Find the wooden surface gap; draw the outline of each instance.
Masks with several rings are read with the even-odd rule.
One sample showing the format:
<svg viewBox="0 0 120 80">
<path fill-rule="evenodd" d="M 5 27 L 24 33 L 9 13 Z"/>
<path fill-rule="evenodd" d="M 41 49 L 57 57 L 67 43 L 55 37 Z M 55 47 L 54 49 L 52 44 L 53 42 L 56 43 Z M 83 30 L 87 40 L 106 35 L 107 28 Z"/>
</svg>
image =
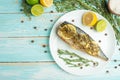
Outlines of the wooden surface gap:
<svg viewBox="0 0 120 80">
<path fill-rule="evenodd" d="M 7 13 L 3 12 L 0 12 L 0 14 L 25 14 L 22 12 L 5 12 Z M 44 14 L 64 14 L 68 12 L 52 12 L 54 13 L 48 12 L 44 12 Z M 31 15 L 32 15 L 32 14 L 31 13 Z"/>
<path fill-rule="evenodd" d="M 27 36 L 21 37 L 23 36 L 19 37 L 0 37 L 1 38 L 49 38 L 49 36 Z"/>
<path fill-rule="evenodd" d="M 10 66 L 15 65 L 22 65 L 20 66 L 27 65 L 34 65 L 47 64 L 55 64 L 55 61 L 36 61 L 28 62 L 30 61 L 26 62 L 28 61 L 24 62 L 0 62 L 0 66 L 4 65 L 2 66 L 7 65 L 12 65 Z"/>
</svg>

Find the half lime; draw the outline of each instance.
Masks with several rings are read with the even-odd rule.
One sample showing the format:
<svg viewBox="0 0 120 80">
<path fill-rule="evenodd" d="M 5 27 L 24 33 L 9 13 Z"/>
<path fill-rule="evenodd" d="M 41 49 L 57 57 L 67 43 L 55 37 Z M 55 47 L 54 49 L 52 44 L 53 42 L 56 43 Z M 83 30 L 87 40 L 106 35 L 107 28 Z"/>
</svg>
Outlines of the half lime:
<svg viewBox="0 0 120 80">
<path fill-rule="evenodd" d="M 44 14 L 44 10 L 43 7 L 39 4 L 34 5 L 31 9 L 31 13 L 35 16 L 38 16 L 42 14 L 43 12 Z"/>
<path fill-rule="evenodd" d="M 95 28 L 97 30 L 95 31 L 101 32 L 105 30 L 107 26 L 107 22 L 106 21 L 102 19 L 103 20 L 98 21 Z"/>
<path fill-rule="evenodd" d="M 26 2 L 30 5 L 34 5 L 39 3 L 39 0 L 26 0 Z"/>
</svg>

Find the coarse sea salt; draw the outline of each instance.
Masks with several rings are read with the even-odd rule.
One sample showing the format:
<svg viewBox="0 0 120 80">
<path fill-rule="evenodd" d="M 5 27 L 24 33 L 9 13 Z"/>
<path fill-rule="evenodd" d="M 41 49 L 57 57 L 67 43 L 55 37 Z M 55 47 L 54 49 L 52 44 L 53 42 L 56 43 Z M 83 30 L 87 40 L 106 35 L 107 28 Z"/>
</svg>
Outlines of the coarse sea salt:
<svg viewBox="0 0 120 80">
<path fill-rule="evenodd" d="M 120 14 L 120 0 L 110 0 L 110 5 L 109 6 L 112 11 L 117 14 Z"/>
</svg>

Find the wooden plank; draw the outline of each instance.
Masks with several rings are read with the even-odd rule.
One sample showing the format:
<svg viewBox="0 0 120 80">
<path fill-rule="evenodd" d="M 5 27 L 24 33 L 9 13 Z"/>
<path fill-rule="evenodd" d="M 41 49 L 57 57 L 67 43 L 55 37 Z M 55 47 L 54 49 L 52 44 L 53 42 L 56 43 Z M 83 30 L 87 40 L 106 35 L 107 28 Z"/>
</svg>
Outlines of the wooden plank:
<svg viewBox="0 0 120 80">
<path fill-rule="evenodd" d="M 53 61 L 53 60 L 50 53 L 48 45 L 48 37 L 40 37 L 36 38 L 0 38 L 0 62 L 15 62 L 19 61 L 19 62 L 23 61 L 27 62 L 25 61 Z"/>
<path fill-rule="evenodd" d="M 95 80 L 93 79 L 98 80 L 120 80 L 120 66 L 117 65 L 120 64 L 120 62 L 112 62 L 114 61 L 110 62 L 111 63 L 107 65 L 105 69 L 103 69 L 95 75 L 79 76 L 73 75 L 68 73 L 64 71 L 54 63 L 53 62 L 47 63 L 20 63 L 3 64 L 2 62 L 0 65 L 0 80 Z M 113 68 L 116 66 L 117 66 L 117 68 Z"/>
<path fill-rule="evenodd" d="M 24 13 L 20 10 L 23 9 L 21 5 L 22 0 L 0 0 L 0 14 L 8 13 L 12 14 L 10 13 Z M 47 13 L 52 11 L 55 12 L 56 12 L 55 6 L 54 5 L 48 8 L 44 7 L 45 14 L 47 11 Z"/>
<path fill-rule="evenodd" d="M 64 14 L 60 13 L 50 13 L 52 14 L 47 13 L 45 14 L 41 15 L 43 16 L 36 17 L 32 17 L 32 18 L 31 22 L 28 18 L 29 17 L 26 17 L 22 14 L 0 14 L 0 37 L 18 37 L 33 36 L 49 36 L 51 29 L 53 26 L 53 25 L 60 16 Z"/>
<path fill-rule="evenodd" d="M 19 4 L 21 0 L 0 0 L 0 13 L 15 13 L 20 12 L 21 6 L 20 8 L 20 4 Z"/>
<path fill-rule="evenodd" d="M 49 37 L 30 37 L 26 38 L 24 37 L 22 38 L 0 38 L 0 62 L 19 62 L 24 61 L 22 62 L 31 61 L 54 61 L 51 56 L 49 48 Z M 120 46 L 118 46 L 117 48 L 116 46 L 116 51 L 113 56 L 112 59 L 113 60 L 120 60 L 120 49 L 119 51 Z"/>
</svg>

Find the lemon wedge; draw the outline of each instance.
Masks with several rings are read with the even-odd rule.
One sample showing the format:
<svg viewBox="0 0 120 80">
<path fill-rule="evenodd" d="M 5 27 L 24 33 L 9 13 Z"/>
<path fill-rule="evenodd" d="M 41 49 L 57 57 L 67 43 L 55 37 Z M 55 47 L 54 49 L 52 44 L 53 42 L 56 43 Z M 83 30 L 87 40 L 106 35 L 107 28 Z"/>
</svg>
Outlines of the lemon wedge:
<svg viewBox="0 0 120 80">
<path fill-rule="evenodd" d="M 89 26 L 90 27 L 94 27 L 94 26 L 96 23 L 98 19 L 95 13 L 91 12 L 86 12 L 85 14 L 84 12 L 82 19 L 83 25 Z"/>
<path fill-rule="evenodd" d="M 65 25 L 59 28 L 61 29 L 58 30 L 58 34 L 60 34 L 63 39 L 71 39 L 73 36 L 74 38 L 74 36 L 77 32 L 75 27 L 74 26 L 70 24 L 67 24 Z"/>
<path fill-rule="evenodd" d="M 43 6 L 48 7 L 49 7 L 53 4 L 53 0 L 40 0 L 40 2 Z"/>
</svg>

